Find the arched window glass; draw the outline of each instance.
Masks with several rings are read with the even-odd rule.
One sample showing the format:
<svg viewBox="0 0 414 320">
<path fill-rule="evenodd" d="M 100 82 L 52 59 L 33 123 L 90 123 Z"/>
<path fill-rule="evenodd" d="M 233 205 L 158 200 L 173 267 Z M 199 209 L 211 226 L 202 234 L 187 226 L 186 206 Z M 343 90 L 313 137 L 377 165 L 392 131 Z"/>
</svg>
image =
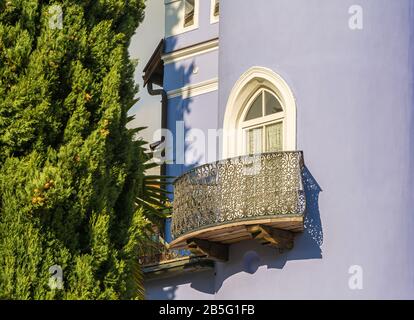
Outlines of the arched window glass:
<svg viewBox="0 0 414 320">
<path fill-rule="evenodd" d="M 263 116 L 263 98 L 261 93 L 253 102 L 250 107 L 244 120 L 246 121 L 256 119 Z"/>
<path fill-rule="evenodd" d="M 266 88 L 259 88 L 249 100 L 242 116 L 242 120 L 239 125 L 243 131 L 244 137 L 244 148 L 246 154 L 254 154 L 266 152 L 275 152 L 283 150 L 283 130 L 285 113 L 278 97 L 273 92 Z"/>
</svg>

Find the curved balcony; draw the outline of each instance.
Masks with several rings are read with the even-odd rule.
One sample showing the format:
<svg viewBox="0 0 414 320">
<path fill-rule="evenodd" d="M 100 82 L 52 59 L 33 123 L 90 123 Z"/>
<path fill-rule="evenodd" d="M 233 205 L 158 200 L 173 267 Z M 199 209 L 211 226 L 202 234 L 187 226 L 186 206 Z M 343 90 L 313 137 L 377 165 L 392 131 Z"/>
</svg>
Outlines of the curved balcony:
<svg viewBox="0 0 414 320">
<path fill-rule="evenodd" d="M 172 235 L 174 240 L 170 244 L 169 248 L 180 249 L 196 249 L 206 254 L 210 251 L 222 252 L 223 247 L 216 244 L 226 245 L 248 239 L 257 239 L 263 244 L 272 245 L 279 248 L 291 248 L 293 244 L 292 233 L 303 231 L 303 226 L 305 207 L 305 196 L 302 183 L 301 172 L 304 165 L 302 151 L 268 153 L 252 156 L 243 156 L 207 164 L 193 169 L 178 178 L 174 184 L 174 197 L 172 221 Z M 224 250 L 221 260 L 226 260 L 226 254 Z"/>
</svg>

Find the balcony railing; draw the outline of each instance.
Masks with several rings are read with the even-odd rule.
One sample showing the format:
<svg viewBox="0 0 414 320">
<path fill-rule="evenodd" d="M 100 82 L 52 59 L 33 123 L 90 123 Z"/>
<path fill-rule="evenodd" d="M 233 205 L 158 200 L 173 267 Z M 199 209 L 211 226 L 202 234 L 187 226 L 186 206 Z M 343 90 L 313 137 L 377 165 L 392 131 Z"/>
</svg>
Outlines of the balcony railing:
<svg viewBox="0 0 414 320">
<path fill-rule="evenodd" d="M 305 209 L 305 197 L 302 184 L 301 173 L 304 165 L 302 152 L 297 151 L 293 152 L 284 152 L 268 153 L 252 156 L 243 156 L 215 162 L 195 168 L 181 176 L 174 182 L 174 197 L 172 223 L 173 247 L 180 247 L 179 239 L 189 234 L 203 234 L 202 230 L 207 230 L 219 226 L 243 224 L 247 221 L 262 220 L 269 218 L 279 218 L 288 217 L 303 217 Z M 292 231 L 301 231 L 301 226 L 296 226 L 297 230 Z"/>
</svg>

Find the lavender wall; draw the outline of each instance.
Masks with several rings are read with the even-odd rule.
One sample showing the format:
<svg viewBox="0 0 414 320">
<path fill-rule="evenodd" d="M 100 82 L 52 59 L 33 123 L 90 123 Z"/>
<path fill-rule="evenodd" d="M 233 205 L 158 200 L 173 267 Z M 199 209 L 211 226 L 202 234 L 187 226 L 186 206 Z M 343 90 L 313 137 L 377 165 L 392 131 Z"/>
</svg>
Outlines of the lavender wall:
<svg viewBox="0 0 414 320">
<path fill-rule="evenodd" d="M 185 117 L 185 127 L 222 128 L 225 108 L 230 91 L 240 76 L 252 66 L 263 66 L 271 69 L 282 76 L 291 87 L 297 101 L 297 133 L 298 149 L 303 150 L 307 168 L 303 175 L 307 200 L 306 231 L 295 239 L 295 249 L 283 254 L 249 241 L 230 246 L 230 262 L 216 264 L 216 275 L 210 274 L 188 275 L 177 278 L 154 281 L 147 286 L 148 296 L 156 299 L 161 287 L 178 286 L 172 298 L 179 299 L 204 297 L 220 299 L 232 299 L 343 298 L 348 299 L 369 298 L 414 298 L 414 232 L 414 218 L 412 206 L 414 199 L 414 144 L 413 45 L 414 3 L 410 0 L 358 0 L 364 11 L 364 29 L 352 32 L 348 27 L 349 7 L 356 2 L 352 0 L 256 0 L 253 6 L 250 0 L 227 0 L 220 3 L 220 35 L 218 108 L 208 95 L 196 97 L 190 103 L 190 111 Z M 351 290 L 347 284 L 351 275 L 347 272 L 352 265 L 361 266 L 363 271 L 363 290 Z M 176 113 L 170 125 L 184 113 L 177 100 L 168 107 Z M 174 169 L 171 165 L 170 172 L 181 172 L 187 168 Z M 198 284 L 192 287 L 188 281 Z"/>
<path fill-rule="evenodd" d="M 220 74 L 219 108 L 222 121 L 229 92 L 242 73 L 252 66 L 262 66 L 270 68 L 281 75 L 289 83 L 297 101 L 297 125 L 298 149 L 303 149 L 308 170 L 307 177 L 314 176 L 307 184 L 308 201 L 310 206 L 306 232 L 297 239 L 293 250 L 281 256 L 249 243 L 242 243 L 232 247 L 233 256 L 229 263 L 218 266 L 216 284 L 218 298 L 414 298 L 414 270 L 412 246 L 414 242 L 412 204 L 414 199 L 413 182 L 414 135 L 413 66 L 413 2 L 409 0 L 358 0 L 364 11 L 364 29 L 359 31 L 351 31 L 348 26 L 348 9 L 356 1 L 304 0 L 257 0 L 253 5 L 248 0 L 228 0 L 221 3 L 219 76 Z M 243 252 L 252 249 L 259 253 L 261 266 L 253 276 L 241 271 Z M 363 268 L 364 290 L 350 290 L 348 286 L 348 270 L 351 265 L 359 265 Z"/>
</svg>

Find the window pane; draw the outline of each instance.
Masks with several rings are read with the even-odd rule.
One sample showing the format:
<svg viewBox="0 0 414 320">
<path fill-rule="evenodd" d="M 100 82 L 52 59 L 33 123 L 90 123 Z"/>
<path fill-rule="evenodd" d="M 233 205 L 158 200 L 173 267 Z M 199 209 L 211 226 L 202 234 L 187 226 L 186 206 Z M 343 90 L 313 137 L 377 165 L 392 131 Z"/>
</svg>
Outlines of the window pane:
<svg viewBox="0 0 414 320">
<path fill-rule="evenodd" d="M 214 16 L 217 17 L 219 16 L 219 0 L 217 0 L 215 1 L 214 12 Z"/>
<path fill-rule="evenodd" d="M 261 92 L 261 94 L 257 96 L 257 97 L 252 104 L 245 118 L 245 121 L 255 119 L 261 117 L 262 117 L 262 98 L 263 94 Z"/>
<path fill-rule="evenodd" d="M 252 154 L 261 153 L 262 151 L 262 128 L 256 128 L 248 131 L 248 143 L 247 150 L 248 154 Z"/>
<path fill-rule="evenodd" d="M 268 115 L 283 111 L 283 109 L 280 104 L 280 103 L 276 97 L 268 92 L 265 92 L 265 115 Z"/>
<path fill-rule="evenodd" d="M 194 24 L 194 16 L 195 0 L 185 0 L 185 14 L 184 27 L 186 27 L 190 26 Z"/>
<path fill-rule="evenodd" d="M 282 126 L 282 122 L 270 125 L 269 125 L 265 127 L 266 150 L 266 152 L 273 152 L 282 151 L 283 147 L 283 139 Z"/>
</svg>

